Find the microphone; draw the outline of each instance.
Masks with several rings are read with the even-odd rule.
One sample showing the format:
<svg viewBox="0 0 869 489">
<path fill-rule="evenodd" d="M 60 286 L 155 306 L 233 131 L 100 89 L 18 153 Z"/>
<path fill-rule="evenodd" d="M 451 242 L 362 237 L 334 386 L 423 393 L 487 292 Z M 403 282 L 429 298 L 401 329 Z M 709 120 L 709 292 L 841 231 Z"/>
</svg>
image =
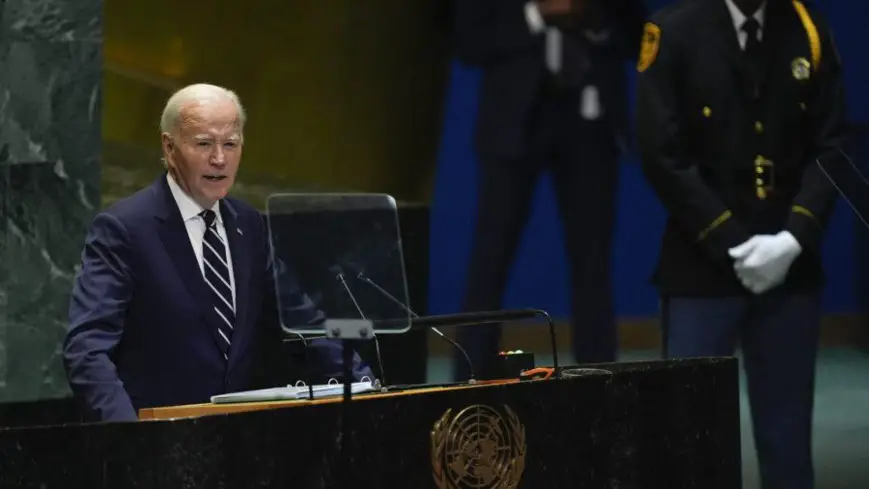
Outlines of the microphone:
<svg viewBox="0 0 869 489">
<path fill-rule="evenodd" d="M 332 272 L 336 272 L 335 278 L 341 283 L 343 288 L 353 303 L 361 319 L 367 319 L 367 318 L 346 281 L 343 271 L 339 264 L 331 267 Z M 384 367 L 383 366 L 379 343 L 379 341 L 376 334 L 372 331 L 372 336 L 374 340 L 377 360 L 380 371 L 381 385 L 387 385 Z M 348 345 L 345 341 L 344 348 L 348 348 Z M 349 357 L 345 354 L 344 358 Z"/>
<path fill-rule="evenodd" d="M 420 316 L 367 276 L 360 270 L 355 277 L 373 287 L 382 295 L 400 307 L 413 318 L 419 319 Z M 464 357 L 470 372 L 469 383 L 475 383 L 475 376 L 473 368 L 473 364 L 465 349 L 457 342 L 447 336 L 435 326 L 430 326 L 429 329 L 456 348 Z"/>
</svg>

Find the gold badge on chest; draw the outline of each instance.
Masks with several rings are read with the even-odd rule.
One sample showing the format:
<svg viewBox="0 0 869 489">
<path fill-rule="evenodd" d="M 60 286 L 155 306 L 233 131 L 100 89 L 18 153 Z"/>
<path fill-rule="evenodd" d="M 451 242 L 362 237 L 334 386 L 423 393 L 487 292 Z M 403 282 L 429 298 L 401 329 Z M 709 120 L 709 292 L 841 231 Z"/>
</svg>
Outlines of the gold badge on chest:
<svg viewBox="0 0 869 489">
<path fill-rule="evenodd" d="M 795 79 L 799 81 L 804 81 L 810 78 L 811 72 L 811 66 L 809 62 L 806 58 L 802 57 L 797 57 L 792 61 L 791 66 L 792 74 Z"/>
</svg>

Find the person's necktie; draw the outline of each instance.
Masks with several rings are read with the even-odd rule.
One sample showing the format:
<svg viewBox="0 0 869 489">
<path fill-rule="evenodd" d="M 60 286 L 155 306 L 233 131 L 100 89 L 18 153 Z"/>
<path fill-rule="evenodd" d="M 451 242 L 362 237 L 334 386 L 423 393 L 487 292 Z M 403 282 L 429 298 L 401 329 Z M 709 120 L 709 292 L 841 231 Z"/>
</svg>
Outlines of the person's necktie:
<svg viewBox="0 0 869 489">
<path fill-rule="evenodd" d="M 758 93 L 760 81 L 760 42 L 758 38 L 758 33 L 760 29 L 759 23 L 754 17 L 750 17 L 742 24 L 741 28 L 747 35 L 744 52 L 744 58 L 750 74 L 752 87 L 752 91 L 756 97 Z"/>
<path fill-rule="evenodd" d="M 556 74 L 561 71 L 562 63 L 562 33 L 556 28 L 549 27 L 546 32 L 545 45 L 545 56 L 547 68 L 551 73 Z"/>
<path fill-rule="evenodd" d="M 220 318 L 218 332 L 221 338 L 221 347 L 225 358 L 227 358 L 231 342 L 235 317 L 235 311 L 227 255 L 227 248 L 223 240 L 217 232 L 215 211 L 205 210 L 200 214 L 206 225 L 203 242 L 203 267 L 205 281 L 212 292 L 213 300 L 213 307 L 216 313 Z"/>
</svg>

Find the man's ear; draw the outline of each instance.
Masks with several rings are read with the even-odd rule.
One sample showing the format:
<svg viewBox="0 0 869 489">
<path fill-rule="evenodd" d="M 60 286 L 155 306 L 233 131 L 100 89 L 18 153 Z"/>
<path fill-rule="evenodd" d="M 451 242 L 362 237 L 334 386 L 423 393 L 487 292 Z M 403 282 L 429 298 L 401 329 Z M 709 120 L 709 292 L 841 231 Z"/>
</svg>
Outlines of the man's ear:
<svg viewBox="0 0 869 489">
<path fill-rule="evenodd" d="M 174 147 L 174 143 L 172 137 L 167 133 L 163 133 L 161 136 L 161 142 L 163 147 L 165 151 L 172 151 Z"/>
<path fill-rule="evenodd" d="M 174 141 L 168 133 L 163 133 L 161 136 L 161 143 L 163 154 L 162 160 L 165 168 L 171 172 L 173 168 L 172 159 L 172 154 L 174 147 Z"/>
</svg>

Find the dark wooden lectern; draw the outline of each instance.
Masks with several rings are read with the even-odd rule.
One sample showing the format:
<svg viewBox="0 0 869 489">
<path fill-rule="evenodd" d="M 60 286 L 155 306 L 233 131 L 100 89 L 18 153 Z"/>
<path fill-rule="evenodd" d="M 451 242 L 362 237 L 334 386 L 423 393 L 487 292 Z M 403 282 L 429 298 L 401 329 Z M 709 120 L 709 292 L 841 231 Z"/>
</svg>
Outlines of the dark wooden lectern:
<svg viewBox="0 0 869 489">
<path fill-rule="evenodd" d="M 341 400 L 301 401 L 216 406 L 208 405 L 173 407 L 142 411 L 142 422 L 34 427 L 0 430 L 0 488 L 45 489 L 80 487 L 134 488 L 335 488 L 349 469 L 356 487 L 457 489 L 461 488 L 732 489 L 741 487 L 738 373 L 735 359 L 724 358 L 582 366 L 583 375 L 556 380 L 497 382 L 482 386 L 422 389 L 414 391 L 360 396 L 353 402 L 350 464 L 341 461 Z"/>
</svg>

